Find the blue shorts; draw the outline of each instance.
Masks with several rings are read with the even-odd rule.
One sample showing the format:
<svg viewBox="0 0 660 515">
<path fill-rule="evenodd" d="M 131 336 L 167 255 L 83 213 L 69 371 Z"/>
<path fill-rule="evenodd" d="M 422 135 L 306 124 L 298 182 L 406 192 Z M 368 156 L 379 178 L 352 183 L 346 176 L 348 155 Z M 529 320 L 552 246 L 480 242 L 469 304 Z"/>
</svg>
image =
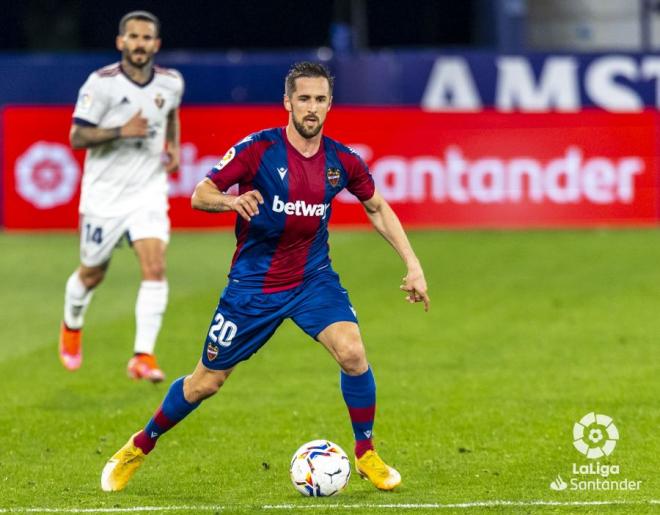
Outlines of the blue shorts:
<svg viewBox="0 0 660 515">
<path fill-rule="evenodd" d="M 215 370 L 226 370 L 240 362 L 248 359 L 265 344 L 284 320 L 290 318 L 306 333 L 315 339 L 320 332 L 333 323 L 341 321 L 358 322 L 347 292 L 340 284 L 338 275 L 333 272 L 325 272 L 292 289 L 275 293 L 248 292 L 231 284 L 224 290 L 208 331 L 202 355 L 202 361 L 205 367 Z"/>
</svg>

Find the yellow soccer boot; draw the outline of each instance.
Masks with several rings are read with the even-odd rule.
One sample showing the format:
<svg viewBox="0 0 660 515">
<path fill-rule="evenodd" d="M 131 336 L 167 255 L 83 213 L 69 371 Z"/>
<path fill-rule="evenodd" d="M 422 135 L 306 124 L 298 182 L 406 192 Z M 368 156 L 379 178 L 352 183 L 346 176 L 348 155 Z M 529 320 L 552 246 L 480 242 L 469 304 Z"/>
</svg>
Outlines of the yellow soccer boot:
<svg viewBox="0 0 660 515">
<path fill-rule="evenodd" d="M 127 443 L 112 456 L 107 462 L 103 469 L 101 477 L 101 486 L 103 491 L 119 491 L 124 489 L 131 478 L 144 461 L 146 457 L 142 450 L 134 445 L 133 440 L 137 433 L 129 439 Z"/>
<path fill-rule="evenodd" d="M 359 458 L 356 457 L 356 468 L 358 473 L 364 478 L 369 480 L 377 488 L 381 490 L 392 490 L 401 483 L 401 478 L 400 473 L 385 463 L 375 450 L 368 450 Z"/>
</svg>

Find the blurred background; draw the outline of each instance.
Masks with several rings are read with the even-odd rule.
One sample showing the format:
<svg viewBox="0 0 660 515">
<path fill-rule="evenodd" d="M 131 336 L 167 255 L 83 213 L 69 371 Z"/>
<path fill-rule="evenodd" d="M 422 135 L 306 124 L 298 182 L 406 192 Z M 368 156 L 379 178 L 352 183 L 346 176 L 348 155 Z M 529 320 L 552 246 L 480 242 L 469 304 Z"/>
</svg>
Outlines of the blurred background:
<svg viewBox="0 0 660 515">
<path fill-rule="evenodd" d="M 268 50 L 319 47 L 329 47 L 338 53 L 402 47 L 435 47 L 490 48 L 502 51 L 597 50 L 652 50 L 660 44 L 660 2 L 655 0 L 410 0 L 404 3 L 396 0 L 316 0 L 313 6 L 297 0 L 257 1 L 224 0 L 220 1 L 197 0 L 168 4 L 152 0 L 141 1 L 119 0 L 102 5 L 78 0 L 57 0 L 46 4 L 38 0 L 27 0 L 23 2 L 3 2 L 4 29 L 0 34 L 0 47 L 4 50 L 35 51 L 83 51 L 107 49 L 116 32 L 116 21 L 125 13 L 139 8 L 155 12 L 162 21 L 164 37 L 170 49 L 240 50 Z"/>
<path fill-rule="evenodd" d="M 116 32 L 115 22 L 126 12 L 139 8 L 156 12 L 163 24 L 163 34 L 169 49 L 242 50 L 271 50 L 293 48 L 329 47 L 338 52 L 407 47 L 431 47 L 494 48 L 502 51 L 547 50 L 652 50 L 660 44 L 660 1 L 652 0 L 410 0 L 404 3 L 396 0 L 316 0 L 312 6 L 297 0 L 257 1 L 225 0 L 215 2 L 200 0 L 169 4 L 152 0 L 141 1 L 119 0 L 101 5 L 95 2 L 61 0 L 45 3 L 38 0 L 27 0 L 23 2 L 3 2 L 4 27 L 0 35 L 0 47 L 5 50 L 36 51 L 83 51 L 107 49 Z"/>
<path fill-rule="evenodd" d="M 190 213 L 187 202 L 192 188 L 226 149 L 249 132 L 286 121 L 280 108 L 283 78 L 292 62 L 304 59 L 325 62 L 336 76 L 335 110 L 328 123 L 328 134 L 353 145 L 369 164 L 378 185 L 407 225 L 424 227 L 474 227 L 654 225 L 659 218 L 657 144 L 660 62 L 660 0 L 396 0 L 238 1 L 137 2 L 120 0 L 108 3 L 30 0 L 2 3 L 3 29 L 0 33 L 0 102 L 2 108 L 2 225 L 7 229 L 74 228 L 83 153 L 70 151 L 67 140 L 71 111 L 81 84 L 92 71 L 120 59 L 113 45 L 120 16 L 133 9 L 151 9 L 162 21 L 163 48 L 157 63 L 179 69 L 187 82 L 183 110 L 183 161 L 180 173 L 172 177 L 172 217 L 175 228 L 229 224 Z M 340 225 L 365 222 L 352 199 L 341 195 L 333 220 Z"/>
</svg>

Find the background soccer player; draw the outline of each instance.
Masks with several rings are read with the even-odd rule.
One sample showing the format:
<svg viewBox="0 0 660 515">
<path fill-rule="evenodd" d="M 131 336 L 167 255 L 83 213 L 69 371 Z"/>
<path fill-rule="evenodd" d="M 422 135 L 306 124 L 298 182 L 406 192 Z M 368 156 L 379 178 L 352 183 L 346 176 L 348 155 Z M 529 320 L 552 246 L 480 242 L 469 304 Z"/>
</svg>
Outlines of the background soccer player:
<svg viewBox="0 0 660 515">
<path fill-rule="evenodd" d="M 115 246 L 126 234 L 134 249 L 141 268 L 142 279 L 136 303 L 136 332 L 133 357 L 127 365 L 130 377 L 157 382 L 165 377 L 156 363 L 154 349 L 168 297 L 168 286 L 165 274 L 165 254 L 169 233 L 167 172 L 175 171 L 179 162 L 179 121 L 178 110 L 184 86 L 182 76 L 175 70 L 154 66 L 153 60 L 161 45 L 159 20 L 146 10 L 127 13 L 120 21 L 116 47 L 122 54 L 121 62 L 110 65 L 92 73 L 80 90 L 70 134 L 72 147 L 87 149 L 80 202 L 80 265 L 67 280 L 65 294 L 64 319 L 61 326 L 59 348 L 61 362 L 68 370 L 77 370 L 82 362 L 81 332 L 84 314 L 91 300 L 93 291 L 104 278 Z"/>
<path fill-rule="evenodd" d="M 174 381 L 160 407 L 144 429 L 133 436 L 107 463 L 102 474 L 102 489 L 122 490 L 161 435 L 194 410 L 201 401 L 216 393 L 239 362 L 247 359 L 267 341 L 284 319 L 290 318 L 309 335 L 324 345 L 341 367 L 341 389 L 354 427 L 356 468 L 379 489 L 391 490 L 401 482 L 399 473 L 384 463 L 374 449 L 372 438 L 376 400 L 374 376 L 367 360 L 355 312 L 331 265 L 328 253 L 328 228 L 332 199 L 345 187 L 361 201 L 373 225 L 398 252 L 408 269 L 401 288 L 406 291 L 409 303 L 422 302 L 428 310 L 429 300 L 424 274 L 396 215 L 375 189 L 373 180 L 365 164 L 352 150 L 322 134 L 323 125 L 331 105 L 333 80 L 324 66 L 312 63 L 297 63 L 286 77 L 284 105 L 290 116 L 286 127 L 266 130 L 250 135 L 230 149 L 204 180 L 197 185 L 192 201 L 193 207 L 210 212 L 234 211 L 238 214 L 236 226 L 237 244 L 227 285 L 211 322 L 201 360 L 192 374 Z M 222 193 L 237 182 L 239 186 L 239 196 Z"/>
</svg>

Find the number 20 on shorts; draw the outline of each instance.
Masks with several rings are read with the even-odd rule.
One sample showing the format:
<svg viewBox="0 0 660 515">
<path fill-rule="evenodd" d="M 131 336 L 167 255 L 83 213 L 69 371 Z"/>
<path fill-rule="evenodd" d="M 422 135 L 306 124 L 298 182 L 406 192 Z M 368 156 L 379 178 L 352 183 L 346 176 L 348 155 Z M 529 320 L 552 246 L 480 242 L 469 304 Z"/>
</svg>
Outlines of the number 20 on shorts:
<svg viewBox="0 0 660 515">
<path fill-rule="evenodd" d="M 214 343 L 227 348 L 231 343 L 237 332 L 237 326 L 232 321 L 226 320 L 221 313 L 217 313 L 214 319 L 215 323 L 211 327 L 209 331 L 209 337 Z"/>
</svg>

